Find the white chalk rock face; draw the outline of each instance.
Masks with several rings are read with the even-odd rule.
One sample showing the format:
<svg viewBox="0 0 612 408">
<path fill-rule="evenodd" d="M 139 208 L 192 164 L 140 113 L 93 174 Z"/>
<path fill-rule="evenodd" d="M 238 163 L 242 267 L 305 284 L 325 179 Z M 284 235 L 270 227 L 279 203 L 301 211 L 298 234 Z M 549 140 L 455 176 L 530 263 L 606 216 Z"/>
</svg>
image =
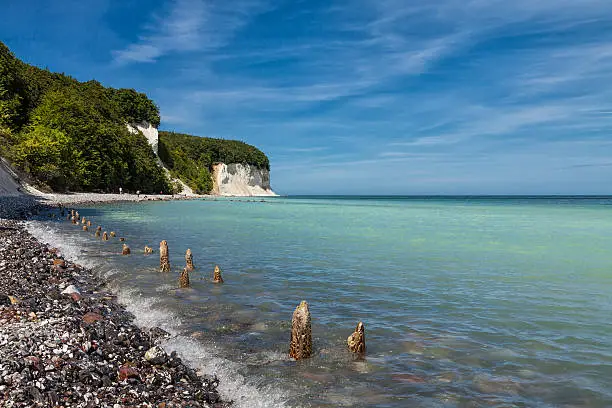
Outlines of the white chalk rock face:
<svg viewBox="0 0 612 408">
<path fill-rule="evenodd" d="M 148 122 L 144 121 L 140 123 L 131 124 L 127 124 L 127 127 L 130 132 L 134 134 L 138 133 L 140 130 L 146 138 L 148 142 L 151 146 L 155 154 L 158 155 L 158 150 L 159 138 L 158 129 Z"/>
<path fill-rule="evenodd" d="M 268 170 L 259 168 L 255 166 L 238 163 L 232 163 L 228 164 L 222 163 L 218 163 L 213 166 L 213 194 L 224 196 L 275 196 L 276 194 L 271 190 L 270 183 L 270 175 Z"/>
</svg>

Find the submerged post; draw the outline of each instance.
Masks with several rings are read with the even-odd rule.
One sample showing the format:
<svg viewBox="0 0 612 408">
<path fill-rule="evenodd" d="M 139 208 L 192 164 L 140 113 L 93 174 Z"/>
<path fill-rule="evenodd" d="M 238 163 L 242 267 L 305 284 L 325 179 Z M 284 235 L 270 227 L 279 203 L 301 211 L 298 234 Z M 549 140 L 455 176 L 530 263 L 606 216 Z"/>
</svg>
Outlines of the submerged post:
<svg viewBox="0 0 612 408">
<path fill-rule="evenodd" d="M 291 337 L 289 356 L 297 360 L 308 358 L 312 355 L 312 342 L 311 317 L 307 301 L 302 301 L 296 308 L 293 314 L 292 320 Z"/>
<path fill-rule="evenodd" d="M 77 221 L 80 220 L 80 215 L 78 211 L 75 212 L 75 217 Z"/>
<path fill-rule="evenodd" d="M 214 269 L 213 283 L 224 283 L 224 281 L 221 275 L 221 273 L 220 269 L 217 264 Z"/>
<path fill-rule="evenodd" d="M 186 265 L 186 269 L 189 271 L 193 270 L 194 269 L 192 252 L 191 249 L 187 249 L 185 256 Z"/>
<path fill-rule="evenodd" d="M 86 217 L 82 217 L 81 220 L 81 222 L 84 226 L 86 223 Z"/>
<path fill-rule="evenodd" d="M 100 237 L 101 233 L 101 228 L 102 230 L 101 226 L 99 226 L 96 228 L 95 235 L 96 237 Z"/>
<path fill-rule="evenodd" d="M 189 272 L 187 268 L 184 268 L 180 275 L 179 280 L 179 288 L 190 288 Z"/>
<path fill-rule="evenodd" d="M 123 244 L 122 251 L 122 255 L 130 255 L 131 251 L 128 245 L 127 244 Z"/>
<path fill-rule="evenodd" d="M 152 254 L 153 252 L 152 248 L 148 246 L 145 245 L 144 249 L 144 253 L 147 254 Z"/>
<path fill-rule="evenodd" d="M 354 353 L 358 353 L 362 354 L 365 353 L 366 348 L 365 339 L 365 328 L 362 322 L 359 322 L 356 327 L 354 332 L 348 337 L 347 342 L 348 347 L 350 351 Z"/>
<path fill-rule="evenodd" d="M 92 223 L 89 219 L 87 222 L 87 226 L 90 227 L 92 226 Z"/>
<path fill-rule="evenodd" d="M 83 231 L 88 231 L 88 226 L 87 225 L 83 225 L 82 228 Z"/>
<path fill-rule="evenodd" d="M 105 231 L 102 236 L 102 240 L 104 241 L 108 241 L 109 239 L 107 232 Z"/>
<path fill-rule="evenodd" d="M 115 237 L 116 235 L 117 234 L 113 231 L 110 232 L 110 237 Z"/>
<path fill-rule="evenodd" d="M 168 245 L 166 240 L 164 240 L 160 242 L 160 271 L 163 272 L 170 272 L 169 256 Z"/>
</svg>

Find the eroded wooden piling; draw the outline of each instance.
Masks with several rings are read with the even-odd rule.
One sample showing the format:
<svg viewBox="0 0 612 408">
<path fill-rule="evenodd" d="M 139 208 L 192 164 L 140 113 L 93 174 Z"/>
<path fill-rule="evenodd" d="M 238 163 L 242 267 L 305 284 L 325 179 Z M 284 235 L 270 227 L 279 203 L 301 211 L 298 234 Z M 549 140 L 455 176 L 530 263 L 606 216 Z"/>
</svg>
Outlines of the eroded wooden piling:
<svg viewBox="0 0 612 408">
<path fill-rule="evenodd" d="M 216 265 L 214 269 L 213 283 L 224 283 L 224 281 L 221 274 L 221 271 L 218 265 Z"/>
<path fill-rule="evenodd" d="M 194 269 L 192 252 L 191 249 L 187 249 L 187 250 L 185 254 L 186 268 L 188 271 L 192 271 Z"/>
<path fill-rule="evenodd" d="M 351 352 L 361 354 L 365 353 L 366 348 L 365 339 L 365 328 L 363 323 L 359 322 L 356 327 L 354 332 L 348 337 L 347 342 L 348 347 Z"/>
<path fill-rule="evenodd" d="M 164 240 L 160 242 L 160 271 L 163 272 L 170 272 L 169 254 L 168 245 L 166 240 Z"/>
<path fill-rule="evenodd" d="M 131 251 L 128 245 L 127 244 L 123 244 L 122 251 L 122 255 L 130 255 L 131 253 Z"/>
<path fill-rule="evenodd" d="M 189 272 L 187 268 L 184 268 L 180 275 L 179 280 L 179 288 L 190 288 Z"/>
<path fill-rule="evenodd" d="M 302 301 L 296 308 L 293 314 L 292 321 L 291 336 L 289 356 L 297 360 L 308 358 L 312 355 L 312 342 L 311 317 L 307 301 Z"/>
</svg>

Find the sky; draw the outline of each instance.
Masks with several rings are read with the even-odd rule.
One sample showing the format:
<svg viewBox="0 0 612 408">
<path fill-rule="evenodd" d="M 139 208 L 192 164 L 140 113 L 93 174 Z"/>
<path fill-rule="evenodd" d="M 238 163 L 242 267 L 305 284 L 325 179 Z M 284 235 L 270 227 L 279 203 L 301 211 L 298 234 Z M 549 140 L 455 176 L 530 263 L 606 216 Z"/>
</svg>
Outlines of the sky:
<svg viewBox="0 0 612 408">
<path fill-rule="evenodd" d="M 272 187 L 280 194 L 612 194 L 612 0 L 203 0 L 65 0 L 52 2 L 39 0 L 0 0 L 0 37 L 18 57 L 27 62 L 83 80 L 95 79 L 108 86 L 134 88 L 149 95 L 161 108 L 161 129 L 206 136 L 242 140 L 263 150 L 270 157 Z"/>
</svg>

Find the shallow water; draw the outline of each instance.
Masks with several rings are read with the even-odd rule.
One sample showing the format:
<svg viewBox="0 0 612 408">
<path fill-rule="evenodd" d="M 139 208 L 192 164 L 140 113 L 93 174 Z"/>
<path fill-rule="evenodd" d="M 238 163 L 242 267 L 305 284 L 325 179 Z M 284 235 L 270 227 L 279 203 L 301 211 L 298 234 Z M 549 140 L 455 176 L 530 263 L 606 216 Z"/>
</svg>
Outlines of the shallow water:
<svg viewBox="0 0 612 408">
<path fill-rule="evenodd" d="M 609 325 L 612 308 L 612 198 L 389 198 L 295 198 L 258 200 L 230 199 L 102 205 L 79 210 L 82 215 L 125 238 L 132 249 L 132 256 L 120 257 L 121 245 L 116 239 L 104 243 L 66 222 L 39 221 L 28 224 L 34 234 L 62 248 L 65 254 L 105 274 L 140 324 L 164 326 L 175 335 L 167 344 L 204 371 L 221 377 L 221 392 L 244 407 L 485 407 L 489 406 L 612 407 L 612 331 Z M 302 299 L 309 301 L 312 319 L 315 354 L 310 360 L 295 362 L 287 358 L 291 314 Z M 346 351 L 346 339 L 360 320 L 366 325 L 367 355 L 363 360 Z M 192 289 L 175 289 L 187 247 L 192 249 L 197 270 L 191 275 Z M 173 273 L 159 274 L 159 240 L 168 240 Z M 222 267 L 225 284 L 216 286 L 210 282 L 215 263 Z M 155 247 L 155 255 L 143 255 L 144 244 Z"/>
</svg>

